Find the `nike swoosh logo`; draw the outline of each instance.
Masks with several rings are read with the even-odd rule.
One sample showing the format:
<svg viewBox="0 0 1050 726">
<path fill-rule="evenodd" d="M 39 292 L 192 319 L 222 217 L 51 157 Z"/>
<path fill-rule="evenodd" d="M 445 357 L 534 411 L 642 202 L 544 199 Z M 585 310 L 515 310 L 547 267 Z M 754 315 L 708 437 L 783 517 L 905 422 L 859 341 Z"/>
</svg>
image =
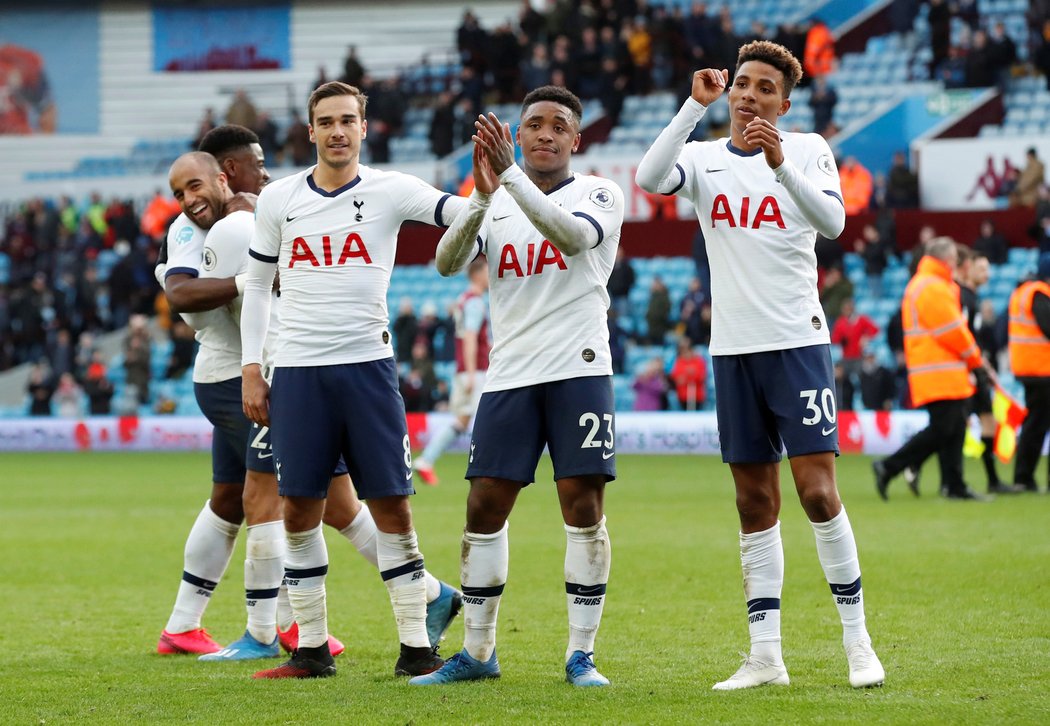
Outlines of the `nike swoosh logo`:
<svg viewBox="0 0 1050 726">
<path fill-rule="evenodd" d="M 273 455 L 272 451 L 271 453 L 263 454 L 261 453 L 257 455 L 257 458 L 262 459 L 264 459 L 271 458 Z"/>
<path fill-rule="evenodd" d="M 408 481 L 412 480 L 413 476 L 413 471 L 410 470 L 406 476 L 406 480 Z"/>
<path fill-rule="evenodd" d="M 611 459 L 610 458 L 615 455 L 615 452 L 607 452 L 603 451 L 602 454 L 602 458 L 605 460 Z"/>
<path fill-rule="evenodd" d="M 509 214 L 508 215 L 504 215 L 499 217 L 493 217 L 493 221 L 499 221 L 510 217 L 514 215 Z"/>
<path fill-rule="evenodd" d="M 833 426 L 828 429 L 824 429 L 823 427 L 821 432 L 823 436 L 827 436 L 834 432 L 836 428 L 837 427 Z"/>
<path fill-rule="evenodd" d="M 707 173 L 713 173 L 723 171 L 726 169 L 720 168 L 706 168 L 705 171 Z"/>
<path fill-rule="evenodd" d="M 291 222 L 295 219 L 298 217 L 296 217 L 286 216 L 286 222 Z"/>
<path fill-rule="evenodd" d="M 578 594 L 583 595 L 589 595 L 597 593 L 601 591 L 601 585 L 597 585 L 590 587 L 580 587 L 578 590 Z"/>
</svg>

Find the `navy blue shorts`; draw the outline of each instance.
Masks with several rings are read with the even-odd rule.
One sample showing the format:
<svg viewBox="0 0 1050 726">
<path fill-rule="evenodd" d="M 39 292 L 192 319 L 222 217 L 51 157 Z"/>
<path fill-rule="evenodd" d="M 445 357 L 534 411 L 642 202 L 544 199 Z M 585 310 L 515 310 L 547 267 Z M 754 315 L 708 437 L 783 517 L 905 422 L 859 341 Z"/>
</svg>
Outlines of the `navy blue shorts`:
<svg viewBox="0 0 1050 726">
<path fill-rule="evenodd" d="M 514 389 L 483 393 L 474 423 L 466 478 L 485 477 L 500 478 L 528 484 L 534 481 L 536 466 L 546 444 L 554 466 L 554 479 L 591 475 L 603 475 L 607 482 L 615 479 L 615 450 L 614 403 L 611 378 L 607 376 L 575 378 Z"/>
<path fill-rule="evenodd" d="M 270 427 L 262 427 L 252 422 L 246 460 L 246 466 L 248 470 L 269 474 L 274 474 L 275 470 L 273 462 L 273 455 L 270 438 Z M 332 474 L 332 478 L 347 474 L 348 470 L 342 457 L 340 457 L 335 469 Z"/>
<path fill-rule="evenodd" d="M 271 434 L 279 493 L 283 496 L 326 498 L 333 471 L 342 455 L 360 499 L 413 494 L 411 455 L 404 404 L 399 391 L 396 366 L 392 358 L 362 363 L 305 367 L 279 367 L 275 369 L 270 396 Z"/>
<path fill-rule="evenodd" d="M 835 385 L 829 345 L 816 345 L 798 348 L 738 355 L 713 356 L 717 420 L 723 461 L 729 463 L 762 463 L 779 461 L 785 448 L 789 457 L 828 451 L 839 452 L 836 419 Z"/>
<path fill-rule="evenodd" d="M 244 452 L 249 442 L 250 421 L 243 413 L 241 390 L 241 377 L 215 383 L 194 383 L 194 391 L 199 407 L 213 427 L 212 453 L 213 483 L 243 484 L 246 472 Z"/>
</svg>

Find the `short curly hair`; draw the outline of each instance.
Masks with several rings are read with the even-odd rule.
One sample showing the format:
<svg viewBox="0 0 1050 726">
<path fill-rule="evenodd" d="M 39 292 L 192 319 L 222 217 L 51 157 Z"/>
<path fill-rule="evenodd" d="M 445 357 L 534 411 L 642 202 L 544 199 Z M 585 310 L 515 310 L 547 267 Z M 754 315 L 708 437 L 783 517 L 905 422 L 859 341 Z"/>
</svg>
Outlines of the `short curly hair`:
<svg viewBox="0 0 1050 726">
<path fill-rule="evenodd" d="M 737 72 L 746 61 L 759 61 L 772 66 L 782 72 L 784 98 L 788 98 L 791 92 L 801 79 L 803 75 L 802 67 L 798 59 L 784 46 L 767 40 L 756 40 L 742 46 L 739 50 L 736 68 Z"/>
<path fill-rule="evenodd" d="M 198 150 L 210 154 L 221 161 L 224 157 L 243 148 L 247 148 L 254 144 L 260 143 L 259 138 L 255 132 L 243 126 L 234 124 L 226 124 L 214 128 L 205 134 L 199 143 Z"/>
<path fill-rule="evenodd" d="M 536 88 L 527 94 L 522 102 L 521 111 L 522 118 L 530 106 L 537 102 L 550 101 L 564 106 L 570 110 L 578 132 L 581 125 L 583 109 L 580 99 L 573 93 L 561 86 L 548 85 Z"/>
</svg>

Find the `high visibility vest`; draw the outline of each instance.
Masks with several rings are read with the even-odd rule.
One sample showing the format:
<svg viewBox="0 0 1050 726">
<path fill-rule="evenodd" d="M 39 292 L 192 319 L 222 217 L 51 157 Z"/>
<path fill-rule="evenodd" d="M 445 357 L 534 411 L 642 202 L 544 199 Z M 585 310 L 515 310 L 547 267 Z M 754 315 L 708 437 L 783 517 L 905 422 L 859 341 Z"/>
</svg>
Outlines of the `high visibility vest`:
<svg viewBox="0 0 1050 726">
<path fill-rule="evenodd" d="M 981 364 L 980 352 L 962 314 L 958 286 L 952 281 L 950 268 L 939 260 L 927 256 L 921 260 L 916 274 L 906 287 L 902 307 L 902 319 L 905 339 L 904 346 L 912 402 L 917 407 L 933 401 L 966 399 L 973 395 L 975 389 L 971 381 L 969 371 Z"/>
<path fill-rule="evenodd" d="M 1010 365 L 1014 376 L 1050 377 L 1050 341 L 1037 325 L 1033 312 L 1034 295 L 1038 291 L 1050 297 L 1050 285 L 1042 281 L 1031 281 L 1023 284 L 1014 291 L 1009 302 L 1009 317 L 1008 324 Z"/>
</svg>

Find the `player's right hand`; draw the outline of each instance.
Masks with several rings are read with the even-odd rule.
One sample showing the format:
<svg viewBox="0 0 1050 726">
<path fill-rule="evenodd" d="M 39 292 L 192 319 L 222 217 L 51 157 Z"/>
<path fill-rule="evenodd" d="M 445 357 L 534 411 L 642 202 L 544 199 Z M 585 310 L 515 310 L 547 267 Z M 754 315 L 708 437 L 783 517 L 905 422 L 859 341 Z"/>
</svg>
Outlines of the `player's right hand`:
<svg viewBox="0 0 1050 726">
<path fill-rule="evenodd" d="M 475 183 L 475 187 L 480 193 L 487 194 L 493 194 L 500 185 L 499 177 L 495 173 L 490 165 L 483 149 L 478 143 L 475 143 L 473 150 L 473 175 Z"/>
<path fill-rule="evenodd" d="M 245 211 L 254 213 L 256 206 L 258 197 L 254 194 L 245 192 L 237 192 L 234 196 L 227 200 L 224 206 L 225 215 L 238 211 Z"/>
<path fill-rule="evenodd" d="M 691 91 L 692 98 L 704 106 L 708 106 L 719 98 L 725 90 L 729 79 L 729 74 L 727 69 L 718 70 L 709 68 L 694 72 Z"/>
<path fill-rule="evenodd" d="M 242 405 L 245 416 L 250 420 L 262 426 L 269 426 L 269 395 L 270 387 L 263 376 L 261 370 L 261 366 L 257 364 L 251 364 L 242 367 Z"/>
</svg>

